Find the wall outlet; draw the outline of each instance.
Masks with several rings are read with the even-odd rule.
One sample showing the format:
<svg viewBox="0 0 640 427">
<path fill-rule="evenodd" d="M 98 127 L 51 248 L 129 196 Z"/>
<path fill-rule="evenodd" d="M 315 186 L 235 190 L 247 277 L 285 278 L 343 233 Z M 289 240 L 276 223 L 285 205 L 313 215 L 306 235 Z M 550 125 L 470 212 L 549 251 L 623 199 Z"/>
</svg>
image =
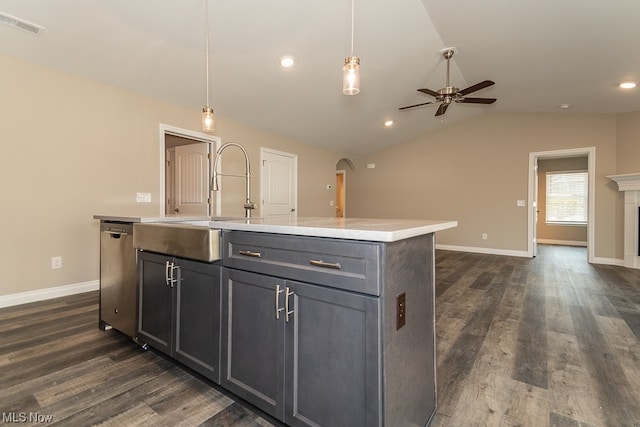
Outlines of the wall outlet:
<svg viewBox="0 0 640 427">
<path fill-rule="evenodd" d="M 51 269 L 61 269 L 62 267 L 62 258 L 61 256 L 51 257 Z"/>
<path fill-rule="evenodd" d="M 525 207 L 526 205 L 526 204 L 525 200 L 520 200 L 522 199 L 518 200 L 517 201 L 517 206 L 520 207 Z"/>
<path fill-rule="evenodd" d="M 483 233 L 482 236 L 482 240 L 487 240 L 488 238 L 488 237 L 487 233 Z"/>
<path fill-rule="evenodd" d="M 376 164 L 374 163 L 370 163 L 366 165 L 367 169 L 374 169 L 376 168 Z"/>
<path fill-rule="evenodd" d="M 405 292 L 404 292 L 397 296 L 396 304 L 397 302 L 397 307 L 396 311 L 397 315 L 396 330 L 398 330 L 406 324 L 406 296 Z"/>
<path fill-rule="evenodd" d="M 136 197 L 136 201 L 139 203 L 151 203 L 151 193 L 137 193 Z"/>
</svg>

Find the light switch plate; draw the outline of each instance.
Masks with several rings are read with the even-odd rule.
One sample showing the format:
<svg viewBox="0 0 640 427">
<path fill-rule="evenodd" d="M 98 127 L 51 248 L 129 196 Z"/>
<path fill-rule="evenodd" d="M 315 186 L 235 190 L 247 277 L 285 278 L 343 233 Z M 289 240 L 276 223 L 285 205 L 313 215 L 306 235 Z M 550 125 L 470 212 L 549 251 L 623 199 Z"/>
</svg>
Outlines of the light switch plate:
<svg viewBox="0 0 640 427">
<path fill-rule="evenodd" d="M 139 203 L 151 203 L 151 193 L 137 193 L 136 197 L 136 201 Z"/>
<path fill-rule="evenodd" d="M 517 206 L 520 207 L 525 207 L 526 205 L 526 204 L 525 200 L 517 200 Z"/>
</svg>

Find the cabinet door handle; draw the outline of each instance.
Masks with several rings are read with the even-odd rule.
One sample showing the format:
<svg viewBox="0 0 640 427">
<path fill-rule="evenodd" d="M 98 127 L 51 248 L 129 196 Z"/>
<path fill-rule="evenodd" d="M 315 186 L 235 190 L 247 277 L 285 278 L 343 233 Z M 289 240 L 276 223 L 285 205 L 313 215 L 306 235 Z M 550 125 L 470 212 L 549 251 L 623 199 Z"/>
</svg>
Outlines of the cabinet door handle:
<svg viewBox="0 0 640 427">
<path fill-rule="evenodd" d="M 341 267 L 340 263 L 333 263 L 325 262 L 321 260 L 310 260 L 309 262 L 311 265 L 326 268 L 337 269 L 341 269 Z"/>
<path fill-rule="evenodd" d="M 276 285 L 275 298 L 275 314 L 276 320 L 280 320 L 280 312 L 284 310 L 284 308 L 280 308 L 279 305 L 279 295 L 285 290 L 280 289 L 280 285 L 278 284 Z"/>
<path fill-rule="evenodd" d="M 174 263 L 167 260 L 165 266 L 165 285 L 168 286 L 174 287 L 174 285 L 178 280 L 178 278 L 174 275 L 175 271 L 175 270 L 179 270 L 179 266 L 176 266 Z"/>
<path fill-rule="evenodd" d="M 249 251 L 241 250 L 238 252 L 240 255 L 258 258 L 261 258 L 261 253 L 259 252 L 255 252 Z"/>
<path fill-rule="evenodd" d="M 294 310 L 289 310 L 289 297 L 295 293 L 291 292 L 290 293 L 290 288 L 286 286 L 285 301 L 285 320 L 288 324 L 289 320 L 289 315 L 294 313 Z"/>
<path fill-rule="evenodd" d="M 175 265 L 172 261 L 171 266 L 170 285 L 172 287 L 174 287 L 174 284 L 178 282 L 179 278 L 179 273 L 180 267 Z M 177 270 L 178 274 L 173 275 Z"/>
<path fill-rule="evenodd" d="M 170 272 L 171 264 L 169 260 L 166 261 L 165 270 L 165 285 L 168 286 L 170 285 Z"/>
</svg>

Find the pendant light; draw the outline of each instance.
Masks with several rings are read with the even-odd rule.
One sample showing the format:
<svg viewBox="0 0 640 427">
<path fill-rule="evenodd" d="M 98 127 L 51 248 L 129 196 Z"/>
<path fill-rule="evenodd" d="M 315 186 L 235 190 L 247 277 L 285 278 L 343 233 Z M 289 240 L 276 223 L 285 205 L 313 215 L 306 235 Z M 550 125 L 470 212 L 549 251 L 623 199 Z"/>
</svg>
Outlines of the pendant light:
<svg viewBox="0 0 640 427">
<path fill-rule="evenodd" d="M 352 0 L 351 11 L 351 55 L 345 58 L 345 61 L 343 69 L 343 93 L 347 95 L 357 95 L 360 90 L 360 76 L 359 71 L 360 63 L 360 59 L 353 54 L 354 36 L 354 8 L 355 0 Z"/>
<path fill-rule="evenodd" d="M 205 132 L 214 132 L 214 114 L 213 110 L 209 105 L 209 35 L 209 27 L 208 0 L 205 0 L 205 28 L 206 70 L 206 104 L 202 110 L 202 130 Z"/>
</svg>

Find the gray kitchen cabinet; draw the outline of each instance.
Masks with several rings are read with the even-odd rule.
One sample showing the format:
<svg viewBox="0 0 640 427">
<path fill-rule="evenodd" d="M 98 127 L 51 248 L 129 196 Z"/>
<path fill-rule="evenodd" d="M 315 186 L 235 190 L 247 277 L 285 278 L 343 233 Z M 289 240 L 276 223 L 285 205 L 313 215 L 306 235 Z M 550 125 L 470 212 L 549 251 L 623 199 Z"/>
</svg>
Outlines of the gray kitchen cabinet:
<svg viewBox="0 0 640 427">
<path fill-rule="evenodd" d="M 371 297 L 244 271 L 223 268 L 223 331 L 222 342 L 226 344 L 222 356 L 222 369 L 221 385 L 275 417 L 292 426 L 358 426 L 379 425 L 380 416 L 379 339 L 379 299 Z"/>
<path fill-rule="evenodd" d="M 138 252 L 138 285 L 139 297 L 137 338 L 214 381 L 219 383 L 220 325 L 220 265 L 200 262 L 143 251 Z"/>
<path fill-rule="evenodd" d="M 373 242 L 225 230 L 223 234 L 221 385 L 289 425 L 296 426 L 363 426 L 428 425 L 436 411 L 435 365 L 434 254 L 433 233 L 393 242 Z"/>
</svg>

